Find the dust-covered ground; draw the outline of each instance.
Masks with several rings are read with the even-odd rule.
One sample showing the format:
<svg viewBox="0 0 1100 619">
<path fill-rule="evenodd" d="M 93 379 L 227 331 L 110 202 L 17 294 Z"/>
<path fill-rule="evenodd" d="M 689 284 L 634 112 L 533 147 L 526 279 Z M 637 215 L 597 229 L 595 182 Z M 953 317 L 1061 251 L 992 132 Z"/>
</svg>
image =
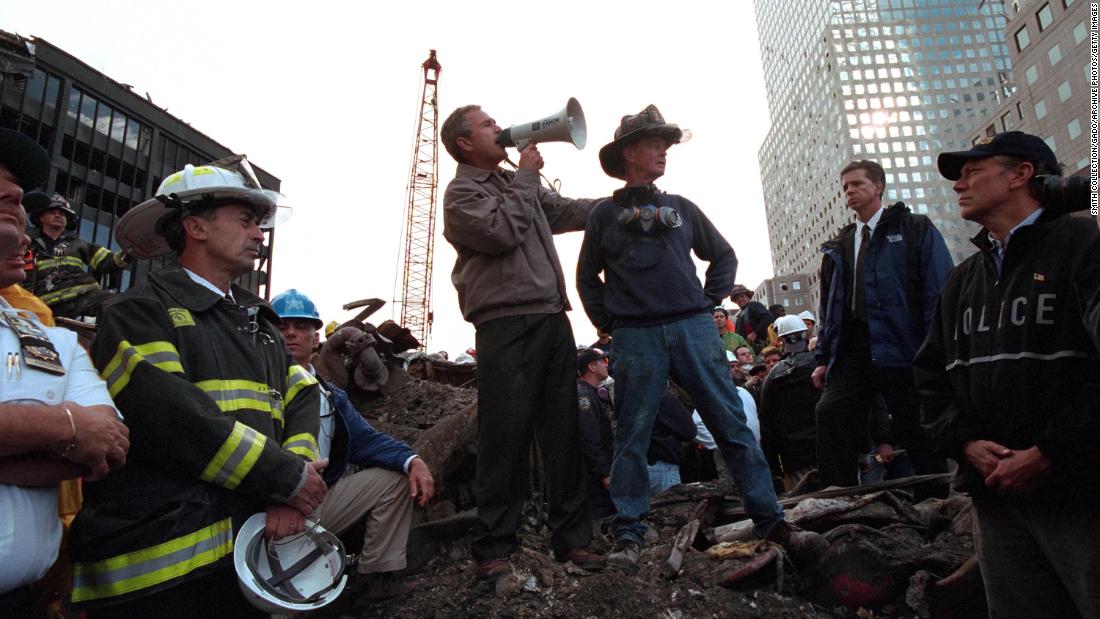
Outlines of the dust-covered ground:
<svg viewBox="0 0 1100 619">
<path fill-rule="evenodd" d="M 733 587 L 722 586 L 724 578 L 747 563 L 741 559 L 714 560 L 704 553 L 711 531 L 707 529 L 687 552 L 677 578 L 667 579 L 660 574 L 680 528 L 687 523 L 701 496 L 716 497 L 727 513 L 738 505 L 735 490 L 697 483 L 678 496 L 655 498 L 650 516 L 651 536 L 642 552 L 640 572 L 631 575 L 611 570 L 590 574 L 569 563 L 558 563 L 551 552 L 545 514 L 535 509 L 537 499 L 528 503 L 519 534 L 521 547 L 512 557 L 513 573 L 492 584 L 475 582 L 471 553 L 474 467 L 477 446 L 469 446 L 467 461 L 447 479 L 436 480 L 441 490 L 422 520 L 457 519 L 460 524 L 427 535 L 414 533 L 410 543 L 410 569 L 403 579 L 403 594 L 386 602 L 369 602 L 359 596 L 361 589 L 349 589 L 337 602 L 313 615 L 326 618 L 412 617 L 654 617 L 678 619 L 692 617 L 889 617 L 968 616 L 965 612 L 945 615 L 929 611 L 922 589 L 961 565 L 974 550 L 957 500 L 918 510 L 890 493 L 861 507 L 854 515 L 832 514 L 815 520 L 813 509 L 803 528 L 818 528 L 830 538 L 832 556 L 810 568 L 796 565 L 782 555 Z M 477 391 L 413 378 L 389 398 L 355 399 L 371 422 L 411 444 L 421 432 L 475 402 Z M 607 553 L 612 542 L 606 521 L 596 525 L 592 550 Z M 888 591 L 888 599 L 865 607 L 850 601 L 868 593 L 860 587 Z M 832 591 L 849 576 L 844 570 L 852 570 L 854 597 L 848 596 L 849 606 L 828 602 L 852 591 Z M 354 552 L 355 532 L 344 538 Z"/>
<path fill-rule="evenodd" d="M 702 552 L 690 551 L 680 578 L 665 580 L 659 572 L 671 546 L 671 536 L 643 549 L 640 571 L 632 576 L 613 570 L 590 574 L 569 563 L 557 563 L 550 549 L 547 532 L 530 526 L 533 517 L 527 517 L 527 524 L 521 534 L 521 549 L 512 556 L 513 573 L 490 585 L 474 581 L 474 564 L 470 556 L 470 535 L 440 544 L 433 558 L 419 570 L 407 576 L 404 595 L 387 602 L 369 603 L 354 599 L 354 592 L 337 602 L 326 616 L 363 618 L 404 617 L 460 618 L 465 617 L 634 617 L 674 618 L 701 617 L 753 617 L 790 618 L 838 616 L 830 610 L 786 593 L 777 593 L 774 585 L 739 591 L 723 588 L 716 583 L 732 566 L 708 559 Z M 604 551 L 610 549 L 610 539 L 601 535 L 594 541 L 593 550 Z"/>
</svg>

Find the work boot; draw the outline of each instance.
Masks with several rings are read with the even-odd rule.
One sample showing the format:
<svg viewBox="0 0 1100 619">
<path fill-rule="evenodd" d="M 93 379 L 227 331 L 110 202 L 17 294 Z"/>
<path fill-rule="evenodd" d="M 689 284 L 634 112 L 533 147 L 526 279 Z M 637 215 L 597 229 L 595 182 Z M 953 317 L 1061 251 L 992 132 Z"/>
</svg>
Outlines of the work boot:
<svg viewBox="0 0 1100 619">
<path fill-rule="evenodd" d="M 607 562 L 603 557 L 584 548 L 574 548 L 563 556 L 557 556 L 558 562 L 572 562 L 578 567 L 587 571 L 602 571 L 606 566 Z"/>
<path fill-rule="evenodd" d="M 635 574 L 638 570 L 640 547 L 637 543 L 624 539 L 619 539 L 615 544 L 612 550 L 606 557 L 607 563 L 613 567 L 627 573 Z"/>
<path fill-rule="evenodd" d="M 497 580 L 511 572 L 511 568 L 510 561 L 506 558 L 499 558 L 495 559 L 490 559 L 477 562 L 476 571 L 476 579 L 483 582 L 493 582 Z"/>
<path fill-rule="evenodd" d="M 355 616 L 364 616 L 371 609 L 401 595 L 412 588 L 398 576 L 396 572 L 363 573 L 353 572 L 350 576 L 344 593 L 335 603 L 332 616 L 341 616 L 349 613 Z M 350 610 L 338 605 L 350 605 Z"/>
<path fill-rule="evenodd" d="M 794 562 L 808 565 L 812 565 L 825 554 L 829 546 L 828 541 L 819 533 L 804 530 L 782 519 L 773 528 L 767 537 L 767 540 L 781 545 Z"/>
<path fill-rule="evenodd" d="M 378 572 L 380 573 L 358 574 L 360 582 L 356 589 L 360 598 L 373 601 L 380 601 L 390 599 L 402 593 L 403 579 L 398 576 L 396 572 Z"/>
</svg>

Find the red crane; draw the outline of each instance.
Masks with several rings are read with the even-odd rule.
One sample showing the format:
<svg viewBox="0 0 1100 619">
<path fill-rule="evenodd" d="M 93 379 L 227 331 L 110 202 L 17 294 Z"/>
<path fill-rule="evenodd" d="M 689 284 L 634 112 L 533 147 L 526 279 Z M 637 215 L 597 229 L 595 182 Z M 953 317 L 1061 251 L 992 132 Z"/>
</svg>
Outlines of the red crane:
<svg viewBox="0 0 1100 619">
<path fill-rule="evenodd" d="M 422 64 L 423 78 L 417 126 L 407 193 L 405 217 L 400 324 L 409 329 L 423 350 L 427 346 L 434 317 L 431 304 L 432 272 L 434 248 L 435 210 L 438 175 L 437 157 L 438 153 L 438 107 L 437 88 L 441 67 L 436 58 L 436 51 L 431 49 L 428 59 Z"/>
</svg>

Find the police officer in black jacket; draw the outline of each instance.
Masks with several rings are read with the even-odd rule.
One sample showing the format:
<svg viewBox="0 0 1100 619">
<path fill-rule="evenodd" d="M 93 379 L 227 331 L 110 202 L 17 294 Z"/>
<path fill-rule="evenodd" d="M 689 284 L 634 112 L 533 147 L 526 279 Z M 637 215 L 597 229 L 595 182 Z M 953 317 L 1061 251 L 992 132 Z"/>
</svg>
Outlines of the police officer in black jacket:
<svg viewBox="0 0 1100 619">
<path fill-rule="evenodd" d="M 609 414 L 611 406 L 608 389 L 601 385 L 608 377 L 608 354 L 601 349 L 593 346 L 579 350 L 577 365 L 578 369 L 577 392 L 582 444 L 587 471 L 587 480 L 589 515 L 594 520 L 616 513 L 609 494 L 614 435 Z"/>
<path fill-rule="evenodd" d="M 1010 131 L 981 141 L 970 150 L 940 154 L 937 164 L 943 177 L 953 181 L 961 216 L 984 226 L 972 240 L 980 249 L 950 273 L 931 323 L 929 334 L 914 363 L 924 418 L 940 451 L 960 462 L 956 486 L 972 494 L 977 519 L 975 530 L 980 565 L 992 617 L 1100 617 L 1100 529 L 1096 527 L 1097 488 L 1100 483 L 1100 273 L 1100 233 L 1091 219 L 1072 217 L 1042 199 L 1033 182 L 1035 175 L 1061 173 L 1054 153 L 1039 136 Z"/>
</svg>

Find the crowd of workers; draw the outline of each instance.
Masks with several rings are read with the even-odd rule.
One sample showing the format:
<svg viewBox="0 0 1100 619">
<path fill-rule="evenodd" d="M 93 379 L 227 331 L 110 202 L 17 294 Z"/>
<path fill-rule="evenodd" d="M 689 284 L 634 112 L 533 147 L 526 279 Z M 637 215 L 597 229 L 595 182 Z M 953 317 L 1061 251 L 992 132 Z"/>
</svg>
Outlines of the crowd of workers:
<svg viewBox="0 0 1100 619">
<path fill-rule="evenodd" d="M 528 501 L 532 442 L 537 442 L 554 557 L 588 571 L 638 569 L 651 497 L 706 469 L 736 489 L 760 539 L 774 541 L 808 569 L 828 542 L 787 522 L 776 495 L 816 473 L 819 485 L 853 486 L 893 475 L 946 473 L 949 459 L 957 463 L 956 486 L 974 497 L 978 554 L 992 616 L 1100 616 L 1100 541 L 1092 524 L 1100 433 L 1100 235 L 1095 224 L 1042 201 L 1035 177 L 1060 175 L 1060 165 L 1042 139 L 1017 132 L 998 134 L 965 151 L 940 153 L 937 166 L 959 195 L 960 217 L 981 224 L 976 253 L 955 268 L 937 227 L 902 204 L 883 205 L 886 173 L 875 161 L 855 161 L 838 172 L 852 222 L 822 247 L 820 311 L 787 316 L 781 306 L 765 307 L 736 279 L 736 254 L 699 205 L 655 186 L 683 132 L 652 106 L 624 118 L 598 156 L 604 172 L 625 184 L 606 199 L 568 199 L 542 186 L 538 146 L 521 148 L 515 170 L 507 170 L 497 124 L 479 105 L 457 108 L 442 125 L 441 140 L 459 166 L 444 195 L 443 234 L 458 252 L 452 275 L 463 317 L 475 326 L 478 376 L 475 579 L 490 582 L 510 573 L 523 504 Z M 0 338 L 8 352 L 5 380 L 0 378 L 0 604 L 2 616 L 39 616 L 34 585 L 59 557 L 65 489 L 82 477 L 83 500 L 68 537 L 72 604 L 92 617 L 258 616 L 315 609 L 342 595 L 370 600 L 398 595 L 414 505 L 426 506 L 435 493 L 432 471 L 407 445 L 371 427 L 343 392 L 313 368 L 323 323 L 313 301 L 293 288 L 267 302 L 231 282 L 253 268 L 267 228 L 279 219 L 278 195 L 262 188 L 243 156 L 183 169 L 165 178 L 154 196 L 126 212 L 116 227 L 119 254 L 83 241 L 73 233 L 76 215 L 64 198 L 31 191 L 46 184 L 50 161 L 39 145 L 13 130 L 0 130 Z M 553 234 L 584 231 L 575 277 L 584 313 L 600 334 L 597 343 L 577 348 L 567 313 L 571 308 Z M 99 286 L 131 262 L 175 253 L 179 262 L 118 295 Z M 51 326 L 53 316 L 98 316 L 96 337 L 85 355 L 71 332 Z M 348 579 L 339 534 L 365 521 L 364 546 Z M 616 543 L 605 556 L 590 549 L 594 522 L 607 518 Z M 915 499 L 948 496 L 946 481 L 914 486 Z M 708 263 L 701 283 L 693 257 Z"/>
</svg>

